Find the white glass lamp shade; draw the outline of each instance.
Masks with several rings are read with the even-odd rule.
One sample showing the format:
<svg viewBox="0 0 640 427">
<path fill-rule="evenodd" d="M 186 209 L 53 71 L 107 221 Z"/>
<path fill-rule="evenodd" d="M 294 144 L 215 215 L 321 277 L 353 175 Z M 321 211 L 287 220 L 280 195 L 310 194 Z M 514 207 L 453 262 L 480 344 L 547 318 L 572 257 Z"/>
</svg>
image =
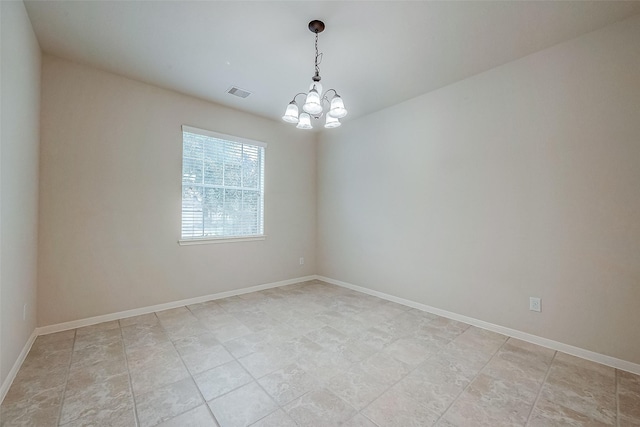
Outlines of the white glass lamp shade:
<svg viewBox="0 0 640 427">
<path fill-rule="evenodd" d="M 347 111 L 344 107 L 344 104 L 340 96 L 336 95 L 331 99 L 330 110 L 327 114 L 335 118 L 342 118 L 347 115 Z"/>
<path fill-rule="evenodd" d="M 327 128 L 332 128 L 339 127 L 341 124 L 339 120 L 338 119 L 327 114 L 326 117 L 326 121 L 324 127 Z"/>
<path fill-rule="evenodd" d="M 319 94 L 316 90 L 312 89 L 309 92 L 306 98 L 305 104 L 303 106 L 303 110 L 308 113 L 314 115 L 320 114 L 322 111 L 322 107 Z"/>
<path fill-rule="evenodd" d="M 310 119 L 310 115 L 307 113 L 301 113 L 299 117 L 299 121 L 296 127 L 296 128 L 301 129 L 312 129 L 311 121 Z"/>
<path fill-rule="evenodd" d="M 295 102 L 291 102 L 287 107 L 284 116 L 281 118 L 285 121 L 289 123 L 298 123 L 298 108 L 296 103 Z"/>
</svg>

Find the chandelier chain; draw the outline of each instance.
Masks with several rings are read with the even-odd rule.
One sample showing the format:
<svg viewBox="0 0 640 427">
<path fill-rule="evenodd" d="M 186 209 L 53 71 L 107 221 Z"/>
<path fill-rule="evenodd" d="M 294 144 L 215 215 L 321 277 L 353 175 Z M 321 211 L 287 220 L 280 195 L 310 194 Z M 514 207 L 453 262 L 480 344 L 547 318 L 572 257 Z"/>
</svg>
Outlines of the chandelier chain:
<svg viewBox="0 0 640 427">
<path fill-rule="evenodd" d="M 320 76 L 319 71 L 319 66 L 322 60 L 322 56 L 323 54 L 318 52 L 318 32 L 316 32 L 315 35 L 315 76 Z"/>
</svg>

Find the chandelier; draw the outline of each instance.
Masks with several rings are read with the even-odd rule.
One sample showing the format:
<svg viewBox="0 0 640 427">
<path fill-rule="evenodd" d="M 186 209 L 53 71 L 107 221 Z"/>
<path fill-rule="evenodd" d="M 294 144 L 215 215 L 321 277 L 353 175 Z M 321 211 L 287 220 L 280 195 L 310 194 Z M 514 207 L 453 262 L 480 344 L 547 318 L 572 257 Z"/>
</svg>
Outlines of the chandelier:
<svg viewBox="0 0 640 427">
<path fill-rule="evenodd" d="M 323 22 L 318 20 L 314 20 L 309 23 L 308 27 L 311 32 L 315 33 L 315 71 L 308 93 L 297 93 L 287 107 L 285 114 L 282 118 L 284 121 L 297 124 L 297 129 L 312 129 L 311 118 L 319 119 L 324 115 L 326 119 L 324 126 L 326 128 L 334 128 L 341 125 L 339 119 L 347 116 L 347 111 L 344 107 L 342 99 L 338 94 L 335 89 L 330 89 L 323 93 L 319 68 L 322 57 L 322 53 L 318 53 L 318 34 L 324 30 L 325 26 Z M 296 98 L 301 95 L 306 95 L 305 101 L 302 107 L 303 112 L 299 114 L 299 110 Z M 329 98 L 331 92 L 333 92 Z"/>
</svg>

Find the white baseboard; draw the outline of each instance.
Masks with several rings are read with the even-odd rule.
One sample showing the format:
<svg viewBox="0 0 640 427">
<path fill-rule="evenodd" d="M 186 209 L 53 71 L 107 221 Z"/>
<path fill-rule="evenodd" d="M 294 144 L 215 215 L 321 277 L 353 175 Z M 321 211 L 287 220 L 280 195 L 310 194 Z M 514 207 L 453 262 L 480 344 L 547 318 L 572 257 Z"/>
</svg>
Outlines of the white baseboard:
<svg viewBox="0 0 640 427">
<path fill-rule="evenodd" d="M 236 290 L 228 291 L 156 305 L 87 318 L 35 328 L 37 335 L 44 335 L 96 324 L 109 321 L 122 319 L 126 318 L 180 307 L 244 294 L 272 288 L 279 287 L 316 279 L 317 275 L 313 275 L 253 286 Z"/>
<path fill-rule="evenodd" d="M 15 362 L 6 379 L 2 383 L 0 390 L 0 402 L 3 401 L 16 376 L 18 372 L 29 352 L 37 336 L 36 330 L 34 330 L 25 344 L 18 358 Z"/>
<path fill-rule="evenodd" d="M 316 276 L 316 279 L 332 284 L 377 297 L 451 319 L 472 325 L 484 329 L 545 347 L 609 366 L 618 369 L 640 375 L 640 364 L 634 363 L 613 357 L 577 347 L 527 333 L 487 322 L 466 316 L 440 309 L 359 286 L 322 276 Z"/>
<path fill-rule="evenodd" d="M 36 328 L 0 389 L 0 402 L 4 397 L 37 336 L 53 333 L 95 324 L 179 307 L 279 287 L 316 279 L 332 284 L 431 313 L 535 344 L 579 357 L 632 373 L 640 375 L 640 364 L 634 363 L 527 333 L 444 310 L 345 282 L 318 275 L 312 275 L 229 291 L 151 306 L 114 313 Z"/>
</svg>

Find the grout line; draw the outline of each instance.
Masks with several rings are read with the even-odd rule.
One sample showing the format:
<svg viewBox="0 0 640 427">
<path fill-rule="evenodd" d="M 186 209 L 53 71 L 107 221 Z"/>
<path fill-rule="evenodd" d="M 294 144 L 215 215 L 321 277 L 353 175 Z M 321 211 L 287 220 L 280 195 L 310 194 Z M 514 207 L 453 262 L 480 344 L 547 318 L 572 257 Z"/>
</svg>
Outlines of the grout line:
<svg viewBox="0 0 640 427">
<path fill-rule="evenodd" d="M 232 361 L 234 362 L 252 378 L 253 382 L 255 382 L 263 391 L 276 405 L 276 409 L 275 409 L 251 424 L 254 424 L 264 418 L 272 414 L 276 411 L 282 408 L 263 387 L 258 381 L 258 379 L 241 364 L 238 357 L 237 357 L 227 348 L 223 342 L 216 338 L 216 340 L 223 349 L 225 349 L 233 359 Z M 250 330 L 252 334 L 260 331 L 255 331 L 235 316 L 233 312 L 229 311 L 222 306 L 219 307 L 227 314 L 232 317 Z M 215 400 L 219 398 L 229 394 L 249 384 L 251 384 L 247 383 L 238 386 L 228 391 L 217 396 L 210 400 Z M 203 395 L 200 393 L 209 411 L 217 423 L 218 421 Z M 199 323 L 203 323 L 202 324 L 208 332 L 206 333 L 211 333 L 211 329 L 207 328 L 206 324 L 194 314 Z M 220 367 L 227 363 L 232 362 L 230 361 L 204 371 L 203 372 Z M 242 336 L 234 337 L 226 341 L 231 341 L 240 338 L 245 335 L 240 335 Z M 193 315 L 193 311 L 189 307 L 185 307 L 190 311 Z M 245 356 L 255 353 L 256 352 L 252 352 Z M 271 372 L 263 376 L 263 377 L 269 375 Z M 194 382 L 196 381 L 192 374 Z M 181 359 L 183 357 L 180 355 Z M 189 371 L 190 375 L 192 373 Z M 198 390 L 200 392 L 199 387 Z M 197 388 L 197 382 L 196 385 Z"/>
<path fill-rule="evenodd" d="M 620 427 L 620 411 L 619 390 L 619 370 L 615 368 L 615 388 L 616 410 L 616 427 Z"/>
<path fill-rule="evenodd" d="M 128 380 L 132 398 L 133 403 L 134 419 L 135 417 L 136 426 L 140 426 L 140 423 L 138 413 L 136 398 L 132 385 L 131 372 L 129 367 L 128 356 L 126 350 L 126 348 L 122 326 L 119 319 L 118 321 L 121 337 L 123 350 L 125 358 L 125 363 L 127 371 Z"/>
<path fill-rule="evenodd" d="M 57 421 L 56 425 L 60 425 L 63 407 L 70 373 L 70 368 L 73 360 L 73 356 L 75 345 L 77 334 L 77 328 L 74 333 L 73 343 L 71 349 L 71 353 L 65 377 L 64 385 L 60 404 L 60 408 L 58 414 Z"/>
<path fill-rule="evenodd" d="M 190 371 L 185 362 L 182 355 L 175 345 L 175 341 L 169 336 L 168 332 L 162 323 L 162 322 L 159 318 L 159 324 L 166 334 L 169 341 L 176 352 L 185 369 L 188 374 L 188 377 L 191 381 L 195 387 L 204 404 L 216 423 L 220 424 L 210 408 L 205 398 L 197 384 L 194 377 L 192 372 Z M 196 408 L 201 405 L 197 405 L 196 407 L 188 409 L 180 413 L 174 415 L 170 418 L 161 422 L 168 421 L 179 416 Z M 201 322 L 185 304 L 185 308 L 196 319 L 199 324 Z M 173 383 L 167 385 L 167 386 L 182 381 L 187 378 L 183 378 Z M 187 337 L 183 337 L 182 339 Z"/>
<path fill-rule="evenodd" d="M 191 378 L 202 399 L 207 410 L 213 419 L 216 424 L 220 425 L 220 423 L 213 412 L 198 385 L 191 371 L 187 368 L 185 363 L 180 352 L 174 347 Z M 205 323 L 200 320 L 187 305 L 183 306 L 197 319 L 198 323 Z M 222 346 L 233 358 L 234 356 L 225 348 L 227 347 Z M 206 333 L 210 333 L 210 330 L 203 324 L 203 325 L 208 332 Z M 165 328 L 160 321 L 159 323 L 163 329 Z M 169 339 L 173 345 L 173 341 L 169 338 Z M 206 372 L 211 369 L 209 369 L 202 372 Z M 218 366 L 225 365 L 223 364 Z M 223 310 L 225 309 L 221 307 Z M 218 367 L 214 367 L 213 369 Z"/>
<path fill-rule="evenodd" d="M 443 419 L 448 412 L 451 408 L 457 401 L 460 397 L 463 394 L 470 388 L 473 383 L 486 367 L 494 358 L 500 351 L 509 340 L 508 336 L 501 345 L 493 352 L 491 356 L 485 364 L 478 371 L 463 390 L 459 393 L 447 407 L 440 415 L 434 424 L 434 425 L 438 423 L 441 419 Z"/>
<path fill-rule="evenodd" d="M 535 399 L 530 411 L 529 412 L 525 426 L 529 425 L 531 418 L 536 407 L 542 394 L 542 391 L 545 385 L 550 374 L 551 369 L 557 355 L 559 351 L 555 351 L 542 381 Z"/>
</svg>

